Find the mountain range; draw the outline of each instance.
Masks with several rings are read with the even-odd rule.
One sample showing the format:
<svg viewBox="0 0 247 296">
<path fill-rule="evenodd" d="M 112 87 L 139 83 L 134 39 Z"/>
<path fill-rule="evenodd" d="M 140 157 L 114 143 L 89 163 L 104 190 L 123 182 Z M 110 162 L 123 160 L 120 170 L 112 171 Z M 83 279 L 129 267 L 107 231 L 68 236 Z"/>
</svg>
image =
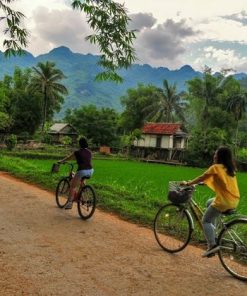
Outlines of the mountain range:
<svg viewBox="0 0 247 296">
<path fill-rule="evenodd" d="M 146 84 L 152 84 L 161 88 L 165 79 L 172 83 L 176 83 L 178 91 L 186 90 L 186 81 L 196 77 L 201 77 L 202 73 L 194 70 L 191 66 L 185 65 L 177 70 L 170 70 L 164 67 L 154 68 L 147 64 L 135 64 L 126 70 L 120 70 L 119 73 L 124 79 L 123 83 L 108 82 L 108 81 L 103 82 L 95 81 L 95 75 L 103 70 L 96 64 L 99 60 L 99 56 L 90 54 L 73 53 L 69 48 L 62 46 L 52 50 L 48 53 L 34 57 L 31 53 L 27 52 L 21 56 L 13 56 L 9 58 L 4 57 L 4 55 L 0 50 L 0 80 L 7 74 L 12 75 L 16 66 L 23 68 L 36 66 L 38 62 L 52 61 L 56 63 L 56 67 L 63 71 L 66 77 L 62 83 L 68 88 L 69 94 L 66 98 L 61 110 L 57 117 L 62 117 L 67 108 L 77 108 L 82 105 L 94 104 L 98 107 L 109 107 L 121 112 L 122 108 L 120 101 L 120 97 L 126 94 L 127 89 L 136 87 L 139 83 Z M 247 74 L 243 73 L 239 73 L 234 75 L 236 79 L 240 79 L 247 78 Z"/>
</svg>

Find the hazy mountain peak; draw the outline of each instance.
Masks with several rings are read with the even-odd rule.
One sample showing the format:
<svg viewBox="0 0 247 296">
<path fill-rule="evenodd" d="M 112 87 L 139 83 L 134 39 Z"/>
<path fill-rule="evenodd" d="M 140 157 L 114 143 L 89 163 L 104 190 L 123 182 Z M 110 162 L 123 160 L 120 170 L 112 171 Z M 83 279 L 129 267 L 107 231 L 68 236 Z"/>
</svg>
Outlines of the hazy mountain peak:
<svg viewBox="0 0 247 296">
<path fill-rule="evenodd" d="M 189 65 L 186 65 L 182 66 L 179 70 L 179 71 L 188 72 L 195 72 L 195 70 Z"/>
<path fill-rule="evenodd" d="M 50 51 L 49 54 L 56 54 L 69 55 L 73 55 L 73 53 L 68 47 L 64 46 L 60 46 L 60 47 L 55 48 Z"/>
</svg>

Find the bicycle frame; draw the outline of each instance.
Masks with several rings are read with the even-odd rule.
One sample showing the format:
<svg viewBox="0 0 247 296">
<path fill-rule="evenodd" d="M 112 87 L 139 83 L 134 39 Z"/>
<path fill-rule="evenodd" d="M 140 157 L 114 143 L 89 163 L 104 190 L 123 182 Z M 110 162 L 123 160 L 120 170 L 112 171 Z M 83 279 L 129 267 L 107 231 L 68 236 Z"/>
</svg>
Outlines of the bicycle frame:
<svg viewBox="0 0 247 296">
<path fill-rule="evenodd" d="M 192 199 L 188 202 L 188 206 L 189 210 L 193 217 L 195 219 L 199 226 L 201 230 L 203 230 L 202 219 L 203 215 L 203 211 L 197 203 Z M 193 220 L 192 218 L 192 224 L 193 222 L 192 226 L 194 230 Z"/>
</svg>

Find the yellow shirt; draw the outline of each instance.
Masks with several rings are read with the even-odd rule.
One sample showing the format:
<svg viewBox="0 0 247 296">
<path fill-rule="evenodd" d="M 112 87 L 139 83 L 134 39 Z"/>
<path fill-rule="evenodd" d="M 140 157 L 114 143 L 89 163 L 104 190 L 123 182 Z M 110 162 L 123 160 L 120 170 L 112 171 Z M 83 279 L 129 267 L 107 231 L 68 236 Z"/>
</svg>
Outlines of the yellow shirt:
<svg viewBox="0 0 247 296">
<path fill-rule="evenodd" d="M 239 203 L 240 195 L 237 182 L 236 176 L 233 177 L 228 175 L 225 167 L 221 164 L 215 164 L 208 168 L 208 170 L 203 174 L 204 178 L 204 183 L 217 194 L 212 204 L 212 206 L 222 212 L 231 209 L 235 209 Z"/>
</svg>

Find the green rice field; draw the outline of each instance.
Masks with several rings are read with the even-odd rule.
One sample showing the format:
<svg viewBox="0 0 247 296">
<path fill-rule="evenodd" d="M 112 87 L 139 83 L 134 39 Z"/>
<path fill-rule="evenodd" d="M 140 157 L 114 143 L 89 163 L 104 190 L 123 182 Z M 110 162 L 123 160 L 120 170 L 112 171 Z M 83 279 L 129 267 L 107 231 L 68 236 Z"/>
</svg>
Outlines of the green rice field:
<svg viewBox="0 0 247 296">
<path fill-rule="evenodd" d="M 95 159 L 93 161 L 95 172 L 89 183 L 95 187 L 98 201 L 98 207 L 110 212 L 115 213 L 126 219 L 145 225 L 152 225 L 154 217 L 159 207 L 167 202 L 168 181 L 190 180 L 201 174 L 205 170 L 196 168 L 149 163 L 127 160 Z M 65 165 L 61 165 L 59 173 L 55 174 L 51 173 L 52 164 L 57 161 L 52 159 L 47 160 L 41 159 L 32 159 L 2 155 L 0 158 L 0 170 L 9 172 L 18 177 L 52 191 L 55 191 L 56 185 L 59 179 L 67 174 L 69 168 Z M 247 214 L 247 187 L 246 189 L 247 173 L 239 172 L 237 176 L 241 195 L 241 201 L 238 210 L 240 214 Z M 195 198 L 203 208 L 208 197 L 213 197 L 213 192 L 203 186 L 198 189 Z"/>
</svg>

